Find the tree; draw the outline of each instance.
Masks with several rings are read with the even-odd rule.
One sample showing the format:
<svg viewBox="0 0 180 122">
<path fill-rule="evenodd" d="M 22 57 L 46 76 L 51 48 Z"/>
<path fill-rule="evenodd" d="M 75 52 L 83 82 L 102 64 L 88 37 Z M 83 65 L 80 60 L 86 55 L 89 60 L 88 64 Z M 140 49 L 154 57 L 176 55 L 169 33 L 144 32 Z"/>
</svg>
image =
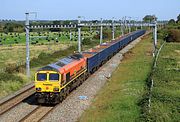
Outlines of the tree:
<svg viewBox="0 0 180 122">
<path fill-rule="evenodd" d="M 155 15 L 146 15 L 143 19 L 143 21 L 148 22 L 154 22 L 152 21 L 157 20 L 157 17 Z"/>
<path fill-rule="evenodd" d="M 19 23 L 9 22 L 5 24 L 3 28 L 3 31 L 7 33 L 10 32 L 15 32 L 13 31 L 18 32 L 22 32 L 24 28 L 23 29 L 23 25 Z"/>
<path fill-rule="evenodd" d="M 180 22 L 180 13 L 177 17 L 177 23 Z"/>
<path fill-rule="evenodd" d="M 175 24 L 176 23 L 174 19 L 170 19 L 168 22 L 168 24 Z"/>
<path fill-rule="evenodd" d="M 54 21 L 53 22 L 54 25 L 58 25 L 61 24 L 61 21 L 56 20 Z"/>
<path fill-rule="evenodd" d="M 64 21 L 63 22 L 64 25 L 68 25 L 72 22 L 70 20 L 66 20 Z"/>
<path fill-rule="evenodd" d="M 0 22 L 0 32 L 3 32 L 3 26 Z"/>
</svg>

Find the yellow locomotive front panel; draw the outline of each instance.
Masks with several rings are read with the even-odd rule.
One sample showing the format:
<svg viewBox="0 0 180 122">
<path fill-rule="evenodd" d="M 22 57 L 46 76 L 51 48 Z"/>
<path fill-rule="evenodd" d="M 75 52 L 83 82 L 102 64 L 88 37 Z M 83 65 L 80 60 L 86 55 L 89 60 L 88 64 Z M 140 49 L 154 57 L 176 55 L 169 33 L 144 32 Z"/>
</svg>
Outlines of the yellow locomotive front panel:
<svg viewBox="0 0 180 122">
<path fill-rule="evenodd" d="M 60 92 L 60 83 L 61 79 L 60 74 L 54 71 L 40 71 L 36 73 L 35 78 L 35 86 L 36 92 Z"/>
</svg>

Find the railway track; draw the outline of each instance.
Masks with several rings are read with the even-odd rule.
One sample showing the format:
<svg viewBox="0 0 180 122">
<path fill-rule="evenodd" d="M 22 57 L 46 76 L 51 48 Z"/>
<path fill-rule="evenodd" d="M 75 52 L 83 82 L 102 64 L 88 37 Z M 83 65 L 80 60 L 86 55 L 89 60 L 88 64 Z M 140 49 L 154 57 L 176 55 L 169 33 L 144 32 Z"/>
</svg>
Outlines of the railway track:
<svg viewBox="0 0 180 122">
<path fill-rule="evenodd" d="M 39 106 L 36 108 L 23 118 L 19 121 L 21 122 L 39 122 L 41 120 L 55 108 L 57 107 L 55 106 Z"/>
<path fill-rule="evenodd" d="M 28 86 L 27 88 L 25 88 L 19 92 L 7 99 L 0 103 L 0 115 L 4 114 L 5 113 L 13 108 L 23 101 L 23 100 L 27 98 L 35 93 L 35 90 L 33 89 L 34 87 L 34 85 L 32 85 Z"/>
</svg>

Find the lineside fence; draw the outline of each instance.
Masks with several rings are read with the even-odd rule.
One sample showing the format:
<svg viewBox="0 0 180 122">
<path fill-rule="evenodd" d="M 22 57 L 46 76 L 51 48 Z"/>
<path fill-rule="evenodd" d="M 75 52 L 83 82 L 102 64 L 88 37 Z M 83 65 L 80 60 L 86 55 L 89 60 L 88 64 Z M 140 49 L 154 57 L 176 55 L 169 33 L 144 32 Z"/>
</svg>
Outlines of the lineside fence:
<svg viewBox="0 0 180 122">
<path fill-rule="evenodd" d="M 152 77 L 153 74 L 156 69 L 157 65 L 158 58 L 161 51 L 166 42 L 164 40 L 164 42 L 158 50 L 156 51 L 155 56 L 153 60 L 153 63 L 152 70 L 148 79 L 149 84 L 148 99 L 148 111 L 150 114 L 151 110 L 151 103 L 152 99 L 151 101 L 153 88 L 154 86 L 154 82 L 155 82 L 153 78 Z"/>
</svg>

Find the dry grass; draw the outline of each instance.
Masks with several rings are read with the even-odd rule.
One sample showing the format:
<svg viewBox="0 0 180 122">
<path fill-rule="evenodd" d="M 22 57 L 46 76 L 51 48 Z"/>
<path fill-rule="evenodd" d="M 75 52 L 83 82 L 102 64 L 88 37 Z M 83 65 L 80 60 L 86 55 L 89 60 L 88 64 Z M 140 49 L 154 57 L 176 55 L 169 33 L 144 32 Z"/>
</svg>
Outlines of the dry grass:
<svg viewBox="0 0 180 122">
<path fill-rule="evenodd" d="M 5 67 L 9 64 L 17 63 L 21 62 L 25 62 L 26 52 L 26 46 L 24 45 L 17 45 L 12 47 L 6 46 L 1 46 L 0 49 L 0 68 L 4 68 Z M 30 48 L 30 59 L 38 57 L 41 52 L 52 53 L 59 50 L 63 50 L 69 47 L 71 45 L 59 44 L 53 44 L 49 45 L 33 45 L 35 46 L 31 45 Z"/>
</svg>

